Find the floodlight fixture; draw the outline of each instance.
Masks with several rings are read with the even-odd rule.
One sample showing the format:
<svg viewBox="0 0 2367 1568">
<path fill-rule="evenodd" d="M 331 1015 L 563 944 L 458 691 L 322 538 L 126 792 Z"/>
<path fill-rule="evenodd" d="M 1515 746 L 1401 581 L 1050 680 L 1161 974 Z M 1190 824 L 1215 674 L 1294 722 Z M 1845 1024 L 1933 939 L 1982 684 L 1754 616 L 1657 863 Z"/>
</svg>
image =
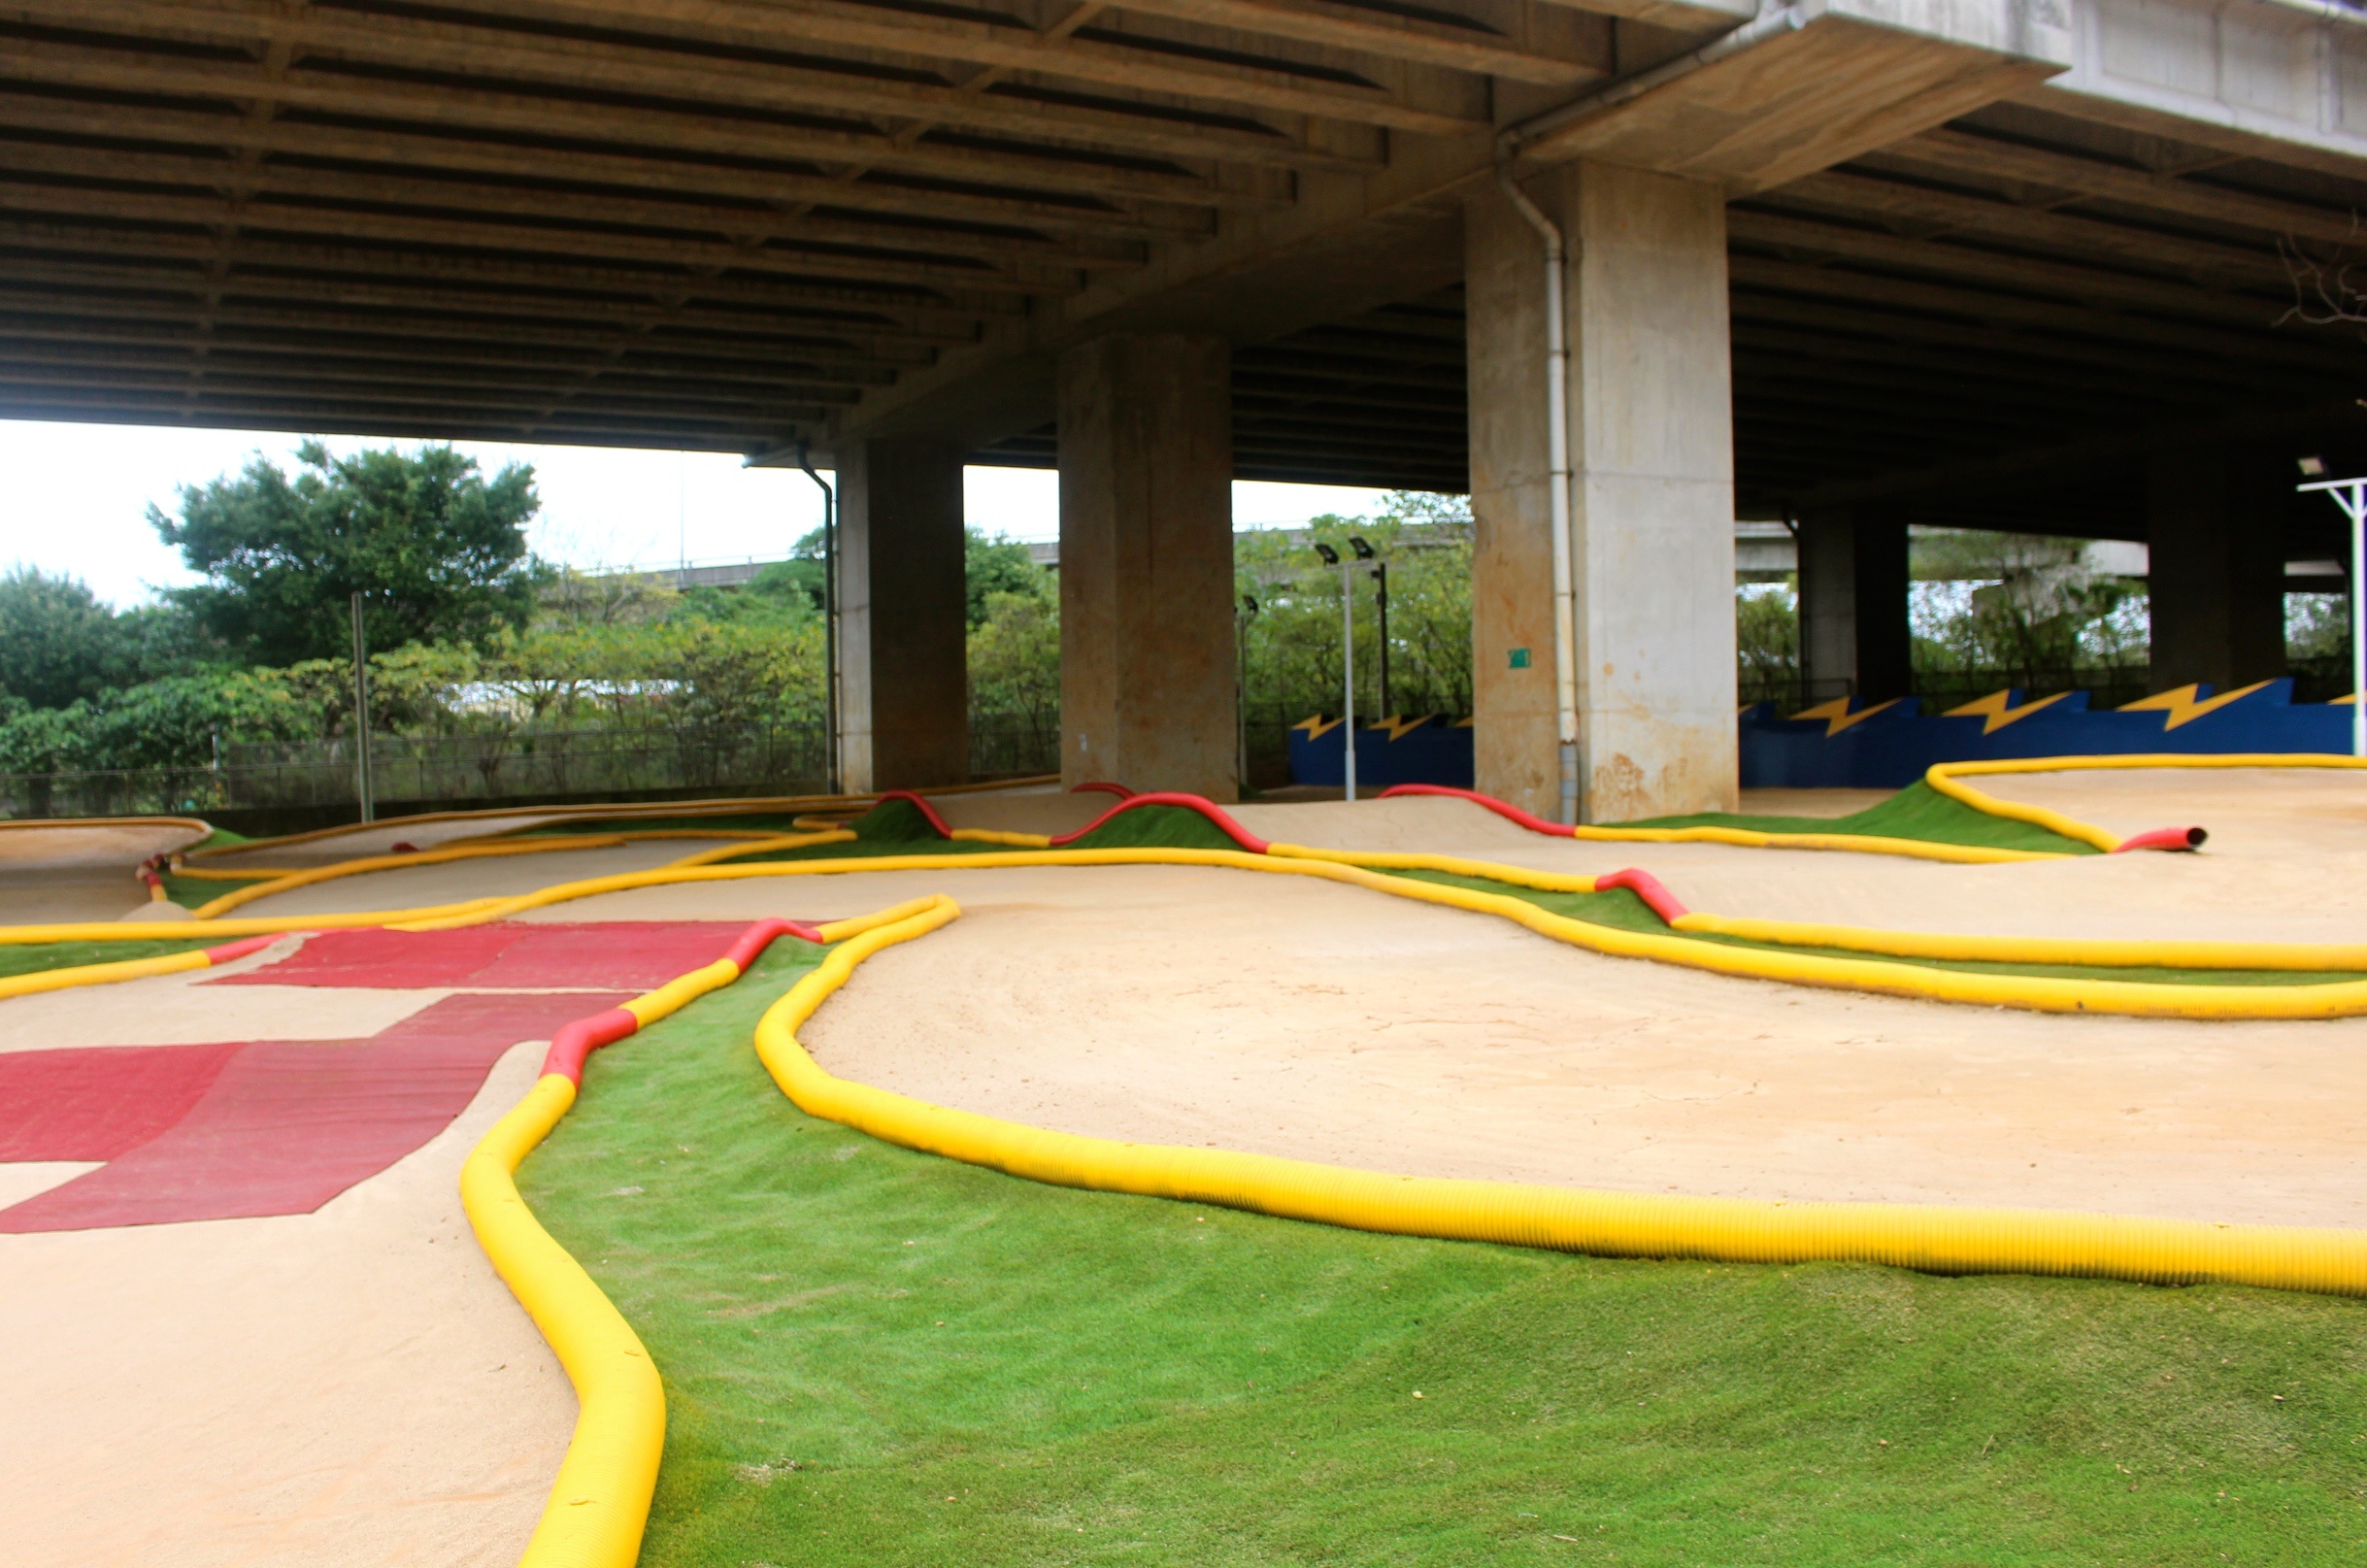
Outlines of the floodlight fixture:
<svg viewBox="0 0 2367 1568">
<path fill-rule="evenodd" d="M 1260 606 L 1258 600 L 1252 595 L 1243 595 L 1241 599 L 1242 608 L 1248 615 L 1254 616 L 1260 613 Z"/>
<path fill-rule="evenodd" d="M 2317 479 L 2325 477 L 2325 464 L 2320 456 L 2304 456 L 2297 459 L 2298 470 L 2305 478 Z"/>
<path fill-rule="evenodd" d="M 1325 565 L 1329 566 L 1339 564 L 1339 556 L 1337 551 L 1332 546 L 1318 541 L 1314 544 L 1314 548 Z"/>
<path fill-rule="evenodd" d="M 1354 552 L 1356 559 L 1369 560 L 1376 558 L 1374 550 L 1367 541 L 1360 536 L 1350 536 L 1348 542 Z"/>
</svg>

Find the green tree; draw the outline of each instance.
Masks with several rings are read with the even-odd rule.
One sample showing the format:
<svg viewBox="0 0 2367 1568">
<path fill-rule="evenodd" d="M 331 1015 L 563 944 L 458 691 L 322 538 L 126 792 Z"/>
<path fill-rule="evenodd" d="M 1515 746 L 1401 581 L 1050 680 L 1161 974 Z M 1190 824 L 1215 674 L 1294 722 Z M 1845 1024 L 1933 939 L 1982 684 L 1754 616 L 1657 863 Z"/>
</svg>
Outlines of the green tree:
<svg viewBox="0 0 2367 1568">
<path fill-rule="evenodd" d="M 1799 672 L 1797 590 L 1791 582 L 1780 584 L 1738 584 L 1736 589 L 1737 641 L 1741 700 L 1745 702 L 1775 701 L 1788 710 L 1794 699 Z"/>
<path fill-rule="evenodd" d="M 1390 675 L 1387 706 L 1398 714 L 1471 713 L 1472 678 L 1470 577 L 1473 535 L 1468 505 L 1461 498 L 1397 491 L 1373 517 L 1317 517 L 1302 530 L 1259 530 L 1235 536 L 1236 594 L 1256 599 L 1259 612 L 1247 622 L 1248 698 L 1255 717 L 1278 708 L 1295 717 L 1314 712 L 1338 713 L 1341 701 L 1341 573 L 1320 563 L 1310 539 L 1329 544 L 1345 558 L 1350 535 L 1363 537 L 1388 565 Z M 1380 710 L 1378 584 L 1362 565 L 1352 575 L 1359 712 L 1372 717 Z"/>
<path fill-rule="evenodd" d="M 245 660 L 276 666 L 350 653 L 349 596 L 361 592 L 372 646 L 389 649 L 413 642 L 480 642 L 502 626 L 522 626 L 532 611 L 536 573 L 522 531 L 539 507 L 530 467 L 510 464 L 488 483 L 472 460 L 448 446 L 428 445 L 410 454 L 387 448 L 336 458 L 319 442 L 307 441 L 297 452 L 302 469 L 293 479 L 258 455 L 239 475 L 182 489 L 178 519 L 151 507 L 149 520 L 207 583 L 172 596 Z"/>
<path fill-rule="evenodd" d="M 989 595 L 984 619 L 969 633 L 967 651 L 971 712 L 1018 721 L 1039 741 L 1057 738 L 1060 707 L 1060 629 L 1057 597 L 1040 590 L 1022 592 L 1001 591 Z"/>
<path fill-rule="evenodd" d="M 1011 594 L 1045 597 L 1054 595 L 1050 574 L 1035 565 L 1026 544 L 999 534 L 990 537 L 973 527 L 965 533 L 965 570 L 967 600 L 967 629 L 974 634 L 987 622 L 990 614 L 989 601 L 997 594 Z"/>
<path fill-rule="evenodd" d="M 122 679 L 132 651 L 111 608 L 98 601 L 83 582 L 66 575 L 50 576 L 30 565 L 18 565 L 0 578 L 0 689 L 38 709 L 63 709 L 78 699 L 88 698 Z"/>
</svg>

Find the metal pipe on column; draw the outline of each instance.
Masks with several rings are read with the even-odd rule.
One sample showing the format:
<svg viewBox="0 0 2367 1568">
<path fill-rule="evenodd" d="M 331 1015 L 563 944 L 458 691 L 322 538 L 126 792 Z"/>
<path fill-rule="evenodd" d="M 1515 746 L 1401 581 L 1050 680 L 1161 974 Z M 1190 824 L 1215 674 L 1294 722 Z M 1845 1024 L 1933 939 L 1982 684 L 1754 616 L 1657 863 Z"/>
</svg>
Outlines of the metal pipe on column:
<svg viewBox="0 0 2367 1568">
<path fill-rule="evenodd" d="M 821 479 L 811 464 L 806 444 L 799 443 L 799 467 L 823 494 L 823 612 L 825 623 L 825 764 L 827 792 L 834 795 L 844 792 L 841 753 L 840 689 L 837 592 L 838 574 L 835 530 L 835 492 L 833 486 Z"/>
<path fill-rule="evenodd" d="M 354 720 L 357 796 L 360 822 L 369 823 L 375 820 L 374 785 L 371 751 L 367 666 L 367 645 L 362 592 L 356 590 L 351 594 L 350 603 L 354 683 Z"/>
<path fill-rule="evenodd" d="M 1355 755 L 1352 585 L 1356 562 L 1352 559 L 1343 560 L 1334 547 L 1318 542 L 1314 547 L 1326 566 L 1338 568 L 1341 577 L 1343 615 L 1343 732 L 1345 799 L 1350 802 L 1356 800 Z"/>
<path fill-rule="evenodd" d="M 1562 231 L 1518 186 L 1508 164 L 1498 164 L 1498 182 L 1505 194 L 1544 241 L 1547 330 L 1550 508 L 1553 578 L 1556 721 L 1559 756 L 1559 822 L 1574 825 L 1579 821 L 1579 747 L 1572 484 L 1573 471 L 1569 441 L 1567 392 L 1569 362 L 1567 317 L 1564 290 L 1566 247 Z"/>
</svg>

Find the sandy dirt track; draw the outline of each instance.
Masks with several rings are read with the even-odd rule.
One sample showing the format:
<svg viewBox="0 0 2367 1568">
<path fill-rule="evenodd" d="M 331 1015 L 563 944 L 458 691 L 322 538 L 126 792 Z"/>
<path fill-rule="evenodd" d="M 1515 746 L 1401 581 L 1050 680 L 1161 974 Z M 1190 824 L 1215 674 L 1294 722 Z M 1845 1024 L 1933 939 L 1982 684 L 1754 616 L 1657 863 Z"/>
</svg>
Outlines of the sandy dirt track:
<svg viewBox="0 0 2367 1568">
<path fill-rule="evenodd" d="M 2367 1023 L 2215 1023 L 2040 1016 L 1809 990 L 1588 954 L 1488 918 L 1311 882 L 1185 867 L 867 873 L 612 895 L 574 917 L 841 916 L 942 889 L 963 903 L 963 920 L 872 960 L 808 1029 L 809 1044 L 833 1072 L 941 1103 L 1098 1136 L 1229 1147 L 1389 1171 L 1745 1196 L 2016 1205 L 2305 1224 L 2367 1225 L 2367 1186 L 2358 1158 Z"/>
<path fill-rule="evenodd" d="M 200 830 L 169 821 L 129 821 L 104 824 L 0 822 L 0 923 L 17 923 L 113 920 L 147 904 L 150 893 L 133 874 L 141 862 L 153 855 L 182 848 L 205 836 Z"/>
<path fill-rule="evenodd" d="M 1489 918 L 1302 879 L 1196 867 L 968 869 L 955 860 L 918 872 L 803 876 L 643 889 L 548 908 L 528 920 L 831 918 L 943 890 L 964 904 L 961 921 L 873 959 L 805 1032 L 831 1071 L 942 1103 L 1098 1136 L 1236 1148 L 1379 1170 L 1747 1197 L 2004 1204 L 2270 1222 L 2367 1226 L 2367 1021 L 2224 1024 L 2040 1016 L 1815 991 L 1589 954 Z M 0 1559 L 33 1565 L 488 1563 L 512 1560 L 530 1528 L 575 1416 L 564 1379 L 468 1235 L 454 1190 L 459 1158 L 532 1079 L 538 1046 L 509 1052 L 462 1118 L 424 1149 L 310 1216 L 0 1239 Z M 1240 807 L 1252 831 L 1298 843 L 1437 851 L 1573 871 L 1645 865 L 1698 908 L 1937 929 L 2354 939 L 2367 871 L 2367 779 L 2062 774 L 1984 782 L 2122 830 L 2193 819 L 2216 829 L 2211 851 L 1972 868 L 1863 855 L 1545 840 L 1467 804 L 1438 799 Z M 217 987 L 199 974 L 0 1002 L 0 1049 L 367 1035 L 442 992 Z M 437 903 L 664 863 L 701 846 L 663 841 L 370 875 L 283 894 L 240 913 L 299 914 Z M 1111 797 L 1039 792 L 941 801 L 954 824 L 1064 832 L 1107 809 Z M 79 1170 L 0 1167 L 1 1198 Z"/>
<path fill-rule="evenodd" d="M 574 1399 L 560 1369 L 469 1235 L 455 1186 L 466 1151 L 531 1084 L 542 1048 L 514 1048 L 452 1127 L 388 1171 L 308 1216 L 0 1237 L 0 1555 L 14 1568 L 370 1568 L 399 1564 L 497 1564 L 513 1561 L 537 1518 L 574 1419 Z"/>
</svg>

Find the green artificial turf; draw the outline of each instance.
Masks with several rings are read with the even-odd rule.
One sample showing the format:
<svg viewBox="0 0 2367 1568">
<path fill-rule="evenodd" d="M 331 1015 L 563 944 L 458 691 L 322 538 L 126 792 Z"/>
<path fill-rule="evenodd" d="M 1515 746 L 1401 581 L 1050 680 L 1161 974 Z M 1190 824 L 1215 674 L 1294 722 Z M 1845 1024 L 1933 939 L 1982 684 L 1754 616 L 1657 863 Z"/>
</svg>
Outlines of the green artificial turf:
<svg viewBox="0 0 2367 1568">
<path fill-rule="evenodd" d="M 68 967 L 133 960 L 175 953 L 217 945 L 222 939 L 217 936 L 188 940 L 69 942 L 0 945 L 0 977 L 50 971 Z"/>
<path fill-rule="evenodd" d="M 2334 1564 L 2367 1554 L 2367 1345 L 2358 1302 L 2225 1287 L 2176 1289 L 2009 1277 L 1947 1280 L 1866 1266 L 1758 1267 L 1598 1259 L 1355 1233 L 1192 1205 L 1050 1188 L 886 1146 L 795 1112 L 764 1074 L 748 1042 L 757 1014 L 815 954 L 782 945 L 743 983 L 593 1057 L 579 1107 L 520 1173 L 527 1200 L 637 1326 L 666 1380 L 671 1426 L 644 1568 L 940 1565 L 1554 1564 Z"/>
<path fill-rule="evenodd" d="M 1874 806 L 1839 818 L 1728 814 L 1707 814 L 1652 818 L 1612 825 L 1630 827 L 1725 826 L 1774 833 L 1836 834 L 1896 838 L 1976 847 L 2072 854 L 2101 853 L 2094 846 L 2030 823 L 1975 810 L 1918 781 Z"/>
</svg>

